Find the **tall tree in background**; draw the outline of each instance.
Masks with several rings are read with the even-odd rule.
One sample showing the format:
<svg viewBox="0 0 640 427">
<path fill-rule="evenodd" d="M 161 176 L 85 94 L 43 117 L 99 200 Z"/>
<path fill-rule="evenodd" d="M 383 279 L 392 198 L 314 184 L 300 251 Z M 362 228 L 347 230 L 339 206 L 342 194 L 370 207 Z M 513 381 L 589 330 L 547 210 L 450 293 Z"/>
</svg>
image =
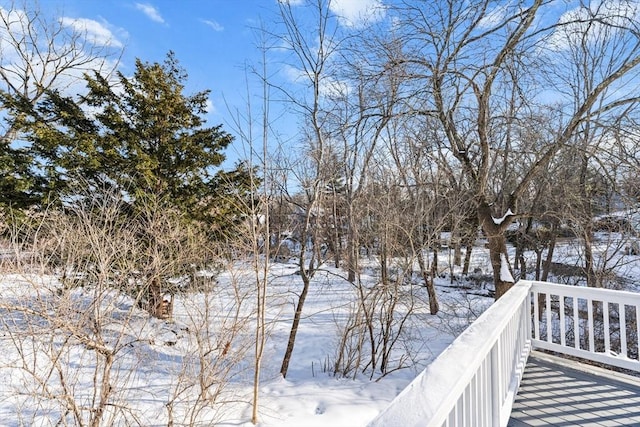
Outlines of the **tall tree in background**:
<svg viewBox="0 0 640 427">
<path fill-rule="evenodd" d="M 313 0 L 306 4 L 312 12 L 311 31 L 306 31 L 293 5 L 288 1 L 279 2 L 279 10 L 284 30 L 281 40 L 290 52 L 294 66 L 300 73 L 300 79 L 304 87 L 303 95 L 297 96 L 290 92 L 284 93 L 294 108 L 303 118 L 305 125 L 303 131 L 304 143 L 307 148 L 302 151 L 305 157 L 300 161 L 298 173 L 294 172 L 304 191 L 297 203 L 300 216 L 298 231 L 300 246 L 298 253 L 298 262 L 303 286 L 297 298 L 287 345 L 283 357 L 280 373 L 286 378 L 295 346 L 296 338 L 304 307 L 314 274 L 324 261 L 315 242 L 319 242 L 320 236 L 319 229 L 314 224 L 319 214 L 326 185 L 335 177 L 327 167 L 327 156 L 331 153 L 325 127 L 327 114 L 323 109 L 323 100 L 322 91 L 327 83 L 330 60 L 334 57 L 339 43 L 336 33 L 335 22 L 331 17 L 327 2 L 323 0 Z"/>
<path fill-rule="evenodd" d="M 513 284 L 504 233 L 519 211 L 518 201 L 529 189 L 533 181 L 559 152 L 597 118 L 613 122 L 638 100 L 635 82 L 628 77 L 637 72 L 640 61 L 640 42 L 635 8 L 631 2 L 600 2 L 596 4 L 581 4 L 552 21 L 546 13 L 552 2 L 541 0 L 512 2 L 505 5 L 492 0 L 473 2 L 447 0 L 406 2 L 397 8 L 403 49 L 399 54 L 395 44 L 389 47 L 391 62 L 404 69 L 408 84 L 415 84 L 413 95 L 407 98 L 406 113 L 436 117 L 443 147 L 450 153 L 451 161 L 461 168 L 472 192 L 479 223 L 487 237 L 497 298 L 506 292 Z M 534 147 L 527 147 L 521 136 L 531 124 L 530 116 L 548 109 L 554 111 L 553 133 Z M 588 87 L 578 91 L 567 77 L 577 74 L 593 76 Z M 566 54 L 579 46 L 589 55 L 601 57 L 598 62 L 581 60 L 586 57 Z M 519 165 L 519 175 L 507 174 L 497 165 Z M 553 91 L 553 100 L 549 101 L 548 89 Z M 584 67 L 592 69 L 594 73 L 581 71 Z M 615 90 L 626 84 L 625 91 Z"/>
</svg>

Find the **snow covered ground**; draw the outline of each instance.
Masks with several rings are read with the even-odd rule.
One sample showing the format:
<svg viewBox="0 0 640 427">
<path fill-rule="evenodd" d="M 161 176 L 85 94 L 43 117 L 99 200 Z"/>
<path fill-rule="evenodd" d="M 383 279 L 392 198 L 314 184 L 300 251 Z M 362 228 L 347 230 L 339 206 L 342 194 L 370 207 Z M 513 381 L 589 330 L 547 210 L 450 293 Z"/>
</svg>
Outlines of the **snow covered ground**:
<svg viewBox="0 0 640 427">
<path fill-rule="evenodd" d="M 131 299 L 108 289 L 81 288 L 65 291 L 55 277 L 39 274 L 18 274 L 8 272 L 0 276 L 0 424 L 8 426 L 36 425 L 41 426 L 87 424 L 99 414 L 103 425 L 142 425 L 146 426 L 189 425 L 250 426 L 255 332 L 255 280 L 248 265 L 237 263 L 219 276 L 217 284 L 208 292 L 190 292 L 176 298 L 173 321 L 150 319 Z M 410 356 L 411 366 L 382 375 L 367 369 L 345 379 L 331 373 L 341 332 L 356 299 L 355 287 L 344 279 L 344 272 L 325 266 L 315 277 L 304 309 L 293 355 L 286 380 L 279 373 L 296 301 L 302 285 L 295 263 L 274 263 L 270 271 L 267 324 L 269 330 L 260 382 L 259 425 L 263 427 L 290 426 L 365 426 L 492 301 L 483 286 L 468 280 L 453 284 L 446 273 L 435 282 L 442 309 L 438 315 L 429 315 L 425 289 L 415 285 L 413 310 L 394 354 Z M 618 261 L 630 283 L 640 274 L 636 255 Z M 486 249 L 475 249 L 472 265 L 486 272 L 488 263 Z M 577 259 L 581 255 L 572 243 L 563 245 L 557 253 L 566 260 Z M 109 395 L 101 415 L 95 411 L 103 395 Z M 449 268 L 442 263 L 443 272 Z"/>
</svg>

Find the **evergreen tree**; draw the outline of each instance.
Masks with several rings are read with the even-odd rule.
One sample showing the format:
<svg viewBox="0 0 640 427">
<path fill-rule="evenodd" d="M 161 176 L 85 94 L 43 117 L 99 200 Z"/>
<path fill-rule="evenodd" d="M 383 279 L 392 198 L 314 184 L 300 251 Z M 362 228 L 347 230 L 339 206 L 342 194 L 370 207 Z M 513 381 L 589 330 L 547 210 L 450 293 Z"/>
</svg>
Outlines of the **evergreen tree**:
<svg viewBox="0 0 640 427">
<path fill-rule="evenodd" d="M 30 190 L 33 188 L 34 178 L 30 172 L 30 167 L 32 159 L 28 151 L 23 148 L 13 148 L 8 140 L 0 140 L 0 182 L 0 209 L 9 208 L 24 209 L 38 200 Z"/>
<path fill-rule="evenodd" d="M 180 241 L 166 236 L 173 235 L 164 220 L 171 218 L 196 220 L 207 224 L 215 237 L 225 236 L 233 230 L 234 223 L 243 220 L 250 205 L 251 171 L 242 162 L 232 172 L 219 169 L 225 158 L 222 152 L 234 139 L 219 126 L 206 127 L 203 116 L 206 111 L 208 91 L 185 96 L 184 86 L 187 76 L 171 51 L 163 63 L 147 63 L 137 60 L 134 75 L 129 77 L 117 72 L 116 81 L 110 81 L 98 72 L 86 77 L 87 93 L 77 99 L 65 96 L 54 90 L 48 91 L 38 103 L 28 102 L 19 95 L 4 97 L 3 101 L 9 110 L 16 127 L 25 138 L 24 157 L 0 154 L 0 170 L 11 167 L 17 161 L 37 177 L 39 195 L 43 201 L 77 205 L 102 206 L 98 201 L 117 196 L 122 210 L 120 220 L 132 225 L 137 243 L 143 250 L 137 260 L 141 277 L 140 285 L 132 293 L 156 317 L 168 317 L 164 298 L 175 291 L 165 279 L 182 273 L 183 266 L 170 262 Z M 95 191 L 86 193 L 87 187 Z"/>
<path fill-rule="evenodd" d="M 217 231 L 224 231 L 233 221 L 243 217 L 242 211 L 249 187 L 249 170 L 242 163 L 232 172 L 219 171 L 219 167 L 225 158 L 222 152 L 234 139 L 219 126 L 205 127 L 204 117 L 209 91 L 202 91 L 190 96 L 183 93 L 187 75 L 171 51 L 163 63 L 144 63 L 138 59 L 132 78 L 118 72 L 116 84 L 98 73 L 86 77 L 88 92 L 76 101 L 55 91 L 48 92 L 46 97 L 32 109 L 26 112 L 23 127 L 27 128 L 34 158 L 41 162 L 36 167 L 43 175 L 47 187 L 42 189 L 42 196 L 57 200 L 72 197 L 76 181 L 80 180 L 91 185 L 116 187 L 135 211 L 136 200 L 149 196 L 166 201 L 169 205 L 186 213 L 192 218 L 214 223 Z"/>
</svg>

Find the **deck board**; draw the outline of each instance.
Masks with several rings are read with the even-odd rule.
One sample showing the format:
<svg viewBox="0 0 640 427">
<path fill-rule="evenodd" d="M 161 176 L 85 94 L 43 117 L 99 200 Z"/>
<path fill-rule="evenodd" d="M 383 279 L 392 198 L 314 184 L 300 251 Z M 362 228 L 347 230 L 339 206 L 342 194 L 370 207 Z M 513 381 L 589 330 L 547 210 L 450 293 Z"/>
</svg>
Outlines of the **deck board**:
<svg viewBox="0 0 640 427">
<path fill-rule="evenodd" d="M 556 359 L 540 354 L 530 356 L 519 391 L 513 406 L 509 427 L 545 426 L 640 426 L 640 379 L 572 362 Z"/>
</svg>

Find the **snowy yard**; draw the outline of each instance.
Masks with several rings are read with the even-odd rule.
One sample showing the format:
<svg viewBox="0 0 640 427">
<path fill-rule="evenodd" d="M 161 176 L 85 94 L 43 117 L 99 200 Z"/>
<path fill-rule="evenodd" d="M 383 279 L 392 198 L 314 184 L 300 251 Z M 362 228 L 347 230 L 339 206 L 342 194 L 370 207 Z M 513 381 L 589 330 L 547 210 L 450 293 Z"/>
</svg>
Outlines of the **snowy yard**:
<svg viewBox="0 0 640 427">
<path fill-rule="evenodd" d="M 217 281 L 207 292 L 186 292 L 176 297 L 173 321 L 150 318 L 147 312 L 135 306 L 132 299 L 109 289 L 88 288 L 64 289 L 56 277 L 50 275 L 5 273 L 0 279 L 2 295 L 0 341 L 3 356 L 0 365 L 0 420 L 7 426 L 89 424 L 101 400 L 101 391 L 108 390 L 109 397 L 101 415 L 102 425 L 193 425 L 250 426 L 255 334 L 255 278 L 248 264 L 234 263 L 217 277 Z M 279 371 L 301 282 L 295 263 L 275 263 L 271 265 L 266 313 L 268 333 L 261 377 L 259 408 L 259 426 L 365 426 L 435 357 L 493 301 L 484 287 L 464 278 L 452 285 L 449 275 L 443 273 L 435 282 L 442 309 L 436 316 L 430 315 L 425 289 L 418 285 L 406 285 L 403 291 L 412 297 L 411 313 L 394 349 L 389 374 L 381 375 L 365 366 L 345 377 L 333 373 L 339 340 L 357 299 L 355 286 L 343 278 L 345 272 L 326 266 L 317 273 L 307 300 L 287 377 L 283 379 Z M 637 257 L 629 255 L 623 269 L 627 283 L 638 276 Z M 567 260 L 580 255 L 570 243 L 558 247 L 559 258 Z M 476 247 L 471 265 L 487 268 L 486 250 Z M 394 363 L 401 363 L 401 369 L 393 369 Z"/>
</svg>

